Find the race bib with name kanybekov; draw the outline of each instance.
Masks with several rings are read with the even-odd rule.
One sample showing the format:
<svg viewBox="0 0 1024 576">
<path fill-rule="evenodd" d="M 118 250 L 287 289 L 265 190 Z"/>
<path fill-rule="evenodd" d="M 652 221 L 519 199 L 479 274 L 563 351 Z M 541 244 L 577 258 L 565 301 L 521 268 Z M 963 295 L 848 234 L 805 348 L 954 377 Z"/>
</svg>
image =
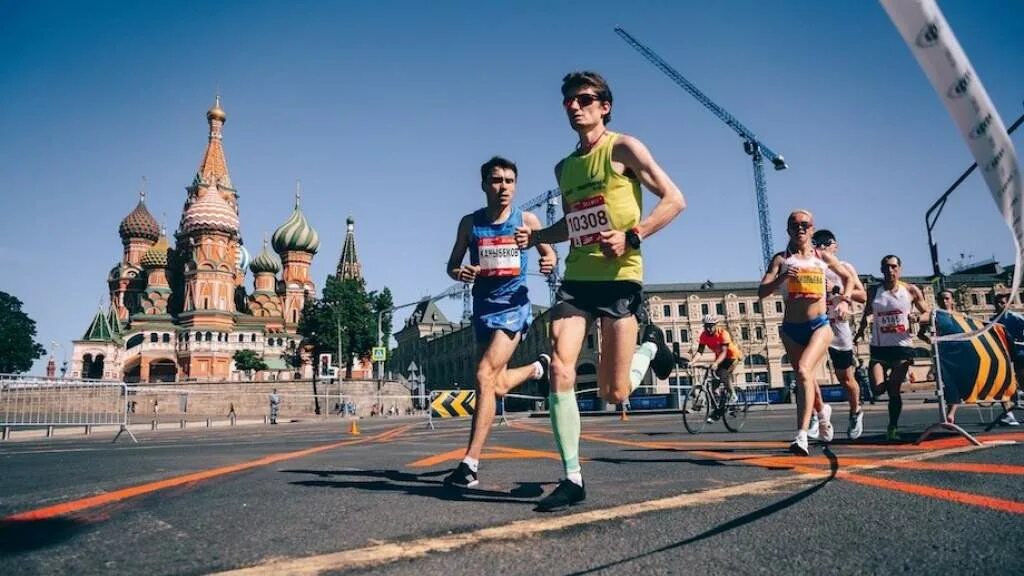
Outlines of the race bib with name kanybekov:
<svg viewBox="0 0 1024 576">
<path fill-rule="evenodd" d="M 478 253 L 480 270 L 478 274 L 482 277 L 514 277 L 520 275 L 521 271 L 520 265 L 521 261 L 520 251 L 513 236 L 500 236 L 498 237 L 483 237 L 478 240 Z"/>
</svg>

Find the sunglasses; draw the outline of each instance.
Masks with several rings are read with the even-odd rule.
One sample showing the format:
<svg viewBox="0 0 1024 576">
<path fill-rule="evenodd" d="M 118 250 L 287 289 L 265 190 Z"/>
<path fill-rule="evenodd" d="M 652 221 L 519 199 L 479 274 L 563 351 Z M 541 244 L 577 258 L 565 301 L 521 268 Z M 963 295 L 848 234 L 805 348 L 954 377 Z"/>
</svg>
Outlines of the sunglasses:
<svg viewBox="0 0 1024 576">
<path fill-rule="evenodd" d="M 813 228 L 813 223 L 806 221 L 801 222 L 793 222 L 788 225 L 788 230 L 794 231 L 801 230 L 805 231 L 809 229 Z"/>
<path fill-rule="evenodd" d="M 834 240 L 823 240 L 825 241 L 813 242 L 812 243 L 815 247 L 822 248 L 832 246 L 837 242 Z"/>
<path fill-rule="evenodd" d="M 597 95 L 586 93 L 576 95 L 567 97 L 563 100 L 563 106 L 568 109 L 574 101 L 578 102 L 581 109 L 589 106 L 595 102 L 602 100 Z"/>
</svg>

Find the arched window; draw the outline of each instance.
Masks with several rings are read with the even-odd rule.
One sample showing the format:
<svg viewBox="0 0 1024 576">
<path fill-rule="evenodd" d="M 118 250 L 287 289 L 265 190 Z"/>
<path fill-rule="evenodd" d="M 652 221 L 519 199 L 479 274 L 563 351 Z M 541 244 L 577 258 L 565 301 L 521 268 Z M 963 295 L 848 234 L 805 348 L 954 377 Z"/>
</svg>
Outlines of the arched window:
<svg viewBox="0 0 1024 576">
<path fill-rule="evenodd" d="M 256 342 L 257 340 L 256 334 L 255 333 L 251 335 L 251 342 Z"/>
<path fill-rule="evenodd" d="M 165 343 L 169 343 L 170 341 L 170 334 L 168 333 L 164 333 L 162 336 L 162 342 Z"/>
<path fill-rule="evenodd" d="M 212 341 L 212 332 L 208 331 L 205 334 L 205 341 L 209 342 Z"/>
<path fill-rule="evenodd" d="M 242 334 L 238 334 L 238 342 L 240 343 L 244 342 L 244 335 Z"/>
<path fill-rule="evenodd" d="M 757 354 L 753 354 L 748 356 L 744 360 L 744 364 L 746 367 L 761 366 L 767 365 L 767 359 L 763 355 Z"/>
<path fill-rule="evenodd" d="M 151 333 L 150 336 L 150 342 L 152 343 L 156 343 L 159 341 L 159 337 L 157 333 Z"/>
</svg>

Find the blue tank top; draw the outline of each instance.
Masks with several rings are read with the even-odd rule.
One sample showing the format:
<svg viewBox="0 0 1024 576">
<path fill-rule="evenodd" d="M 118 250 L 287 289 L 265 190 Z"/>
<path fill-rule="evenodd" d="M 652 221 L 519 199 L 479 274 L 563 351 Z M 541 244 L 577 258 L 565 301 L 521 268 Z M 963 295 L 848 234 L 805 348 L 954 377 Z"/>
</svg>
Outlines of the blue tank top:
<svg viewBox="0 0 1024 576">
<path fill-rule="evenodd" d="M 520 251 L 515 242 L 514 235 L 516 228 L 523 225 L 523 212 L 519 209 L 514 207 L 506 221 L 499 224 L 493 224 L 488 221 L 486 207 L 473 213 L 473 225 L 469 239 L 470 259 L 471 265 L 481 266 L 472 290 L 475 301 L 506 305 L 521 305 L 528 302 L 528 290 L 526 284 L 527 260 L 526 251 Z"/>
</svg>

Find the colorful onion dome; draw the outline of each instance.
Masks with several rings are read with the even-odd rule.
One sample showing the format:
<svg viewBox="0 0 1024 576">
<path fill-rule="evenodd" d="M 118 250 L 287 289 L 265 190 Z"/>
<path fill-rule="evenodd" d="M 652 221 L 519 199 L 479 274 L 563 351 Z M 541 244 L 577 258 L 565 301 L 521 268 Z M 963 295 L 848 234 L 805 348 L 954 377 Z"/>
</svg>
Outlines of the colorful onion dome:
<svg viewBox="0 0 1024 576">
<path fill-rule="evenodd" d="M 188 234 L 206 232 L 221 232 L 231 234 L 237 234 L 239 229 L 239 219 L 233 208 L 220 196 L 215 187 L 210 186 L 206 188 L 205 192 L 200 192 L 199 198 L 188 207 L 182 218 L 182 231 Z"/>
<path fill-rule="evenodd" d="M 218 120 L 222 122 L 226 121 L 226 115 L 225 111 L 221 108 L 220 103 L 220 96 L 216 96 L 214 105 L 208 110 L 207 115 L 208 120 Z"/>
<path fill-rule="evenodd" d="M 168 255 L 169 245 L 165 236 L 162 233 L 156 243 L 145 252 L 139 263 L 146 269 L 165 268 L 168 266 Z"/>
<path fill-rule="evenodd" d="M 251 256 L 250 254 L 243 244 L 240 243 L 238 253 L 236 259 L 236 266 L 238 270 L 244 272 L 249 265 L 251 260 Z"/>
<path fill-rule="evenodd" d="M 253 260 L 249 267 L 254 274 L 267 273 L 277 274 L 281 269 L 281 265 L 277 255 L 273 254 L 268 248 L 268 244 L 265 239 L 263 249 Z"/>
<path fill-rule="evenodd" d="M 128 214 L 121 222 L 119 228 L 119 233 L 122 239 L 126 240 L 132 238 L 141 238 L 156 241 L 160 235 L 160 225 L 150 213 L 145 205 L 145 195 L 143 193 L 138 204 L 133 211 Z"/>
<path fill-rule="evenodd" d="M 319 240 L 317 232 L 311 227 L 300 209 L 299 202 L 300 194 L 297 189 L 295 207 L 291 215 L 274 233 L 271 240 L 274 250 L 279 254 L 291 251 L 299 251 L 314 254 L 319 250 Z"/>
</svg>

